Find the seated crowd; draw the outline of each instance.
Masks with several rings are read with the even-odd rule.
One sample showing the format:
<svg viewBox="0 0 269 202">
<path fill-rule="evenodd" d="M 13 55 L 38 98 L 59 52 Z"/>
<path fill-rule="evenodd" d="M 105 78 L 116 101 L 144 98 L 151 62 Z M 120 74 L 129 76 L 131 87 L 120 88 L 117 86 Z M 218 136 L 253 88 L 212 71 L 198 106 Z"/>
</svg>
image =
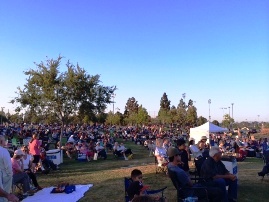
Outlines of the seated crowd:
<svg viewBox="0 0 269 202">
<path fill-rule="evenodd" d="M 256 140 L 252 138 L 246 137 L 240 134 L 234 138 L 228 134 L 210 134 L 208 138 L 204 136 L 196 143 L 194 138 L 187 139 L 187 134 L 184 134 L 180 131 L 163 131 L 155 127 L 131 128 L 133 127 L 108 127 L 95 125 L 91 126 L 85 125 L 80 126 L 76 125 L 69 125 L 61 128 L 57 125 L 33 126 L 24 124 L 19 126 L 19 130 L 14 127 L 4 132 L 10 139 L 17 138 L 20 140 L 30 137 L 34 133 L 43 143 L 39 146 L 44 148 L 40 154 L 41 161 L 45 165 L 52 166 L 50 161 L 46 161 L 45 150 L 49 150 L 48 145 L 52 144 L 65 151 L 66 155 L 71 159 L 79 155 L 83 155 L 88 162 L 98 158 L 107 159 L 108 152 L 111 152 L 115 157 L 127 160 L 131 159 L 133 155 L 132 151 L 124 146 L 124 141 L 129 139 L 135 143 L 146 146 L 155 157 L 159 166 L 167 166 L 169 174 L 174 176 L 175 183 L 179 183 L 181 187 L 186 188 L 199 187 L 201 184 L 195 184 L 191 181 L 189 163 L 190 159 L 204 159 L 201 169 L 200 175 L 204 180 L 202 185 L 206 188 L 210 201 L 237 201 L 237 180 L 236 176 L 228 172 L 221 160 L 222 154 L 233 155 L 239 160 L 244 160 L 248 151 L 262 152 L 268 150 L 268 144 L 267 139 Z M 38 184 L 32 164 L 38 164 L 39 160 L 35 156 L 31 157 L 28 152 L 30 148 L 26 146 L 20 150 L 16 150 L 12 158 L 13 180 L 15 184 L 19 182 L 23 184 L 23 191 L 25 195 L 30 194 L 30 178 L 36 190 L 42 189 Z M 183 191 L 182 196 L 185 197 L 195 194 L 199 198 L 204 198 L 204 192 L 197 190 L 193 192 L 189 190 Z M 66 142 L 63 145 L 59 144 L 61 138 L 60 133 L 61 129 Z M 122 137 L 123 143 L 115 141 Z M 265 171 L 258 174 L 262 176 L 266 175 Z M 140 195 L 138 191 L 133 195 Z M 228 192 L 225 190 L 228 185 Z M 269 166 L 265 168 L 269 171 Z"/>
</svg>

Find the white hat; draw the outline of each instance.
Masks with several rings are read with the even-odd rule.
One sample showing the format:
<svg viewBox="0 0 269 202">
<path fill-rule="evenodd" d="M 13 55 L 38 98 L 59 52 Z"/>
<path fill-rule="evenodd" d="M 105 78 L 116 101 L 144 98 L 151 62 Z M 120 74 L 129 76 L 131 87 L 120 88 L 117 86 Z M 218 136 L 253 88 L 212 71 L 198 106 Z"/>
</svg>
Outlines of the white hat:
<svg viewBox="0 0 269 202">
<path fill-rule="evenodd" d="M 221 152 L 218 146 L 215 146 L 211 147 L 211 148 L 209 152 L 209 156 L 212 157 L 216 154 Z"/>
<path fill-rule="evenodd" d="M 191 137 L 189 140 L 189 141 L 194 140 L 195 142 L 195 139 Z"/>
<path fill-rule="evenodd" d="M 18 155 L 16 156 L 20 155 L 24 155 L 24 152 L 20 149 L 16 150 L 15 149 L 14 155 Z"/>
</svg>

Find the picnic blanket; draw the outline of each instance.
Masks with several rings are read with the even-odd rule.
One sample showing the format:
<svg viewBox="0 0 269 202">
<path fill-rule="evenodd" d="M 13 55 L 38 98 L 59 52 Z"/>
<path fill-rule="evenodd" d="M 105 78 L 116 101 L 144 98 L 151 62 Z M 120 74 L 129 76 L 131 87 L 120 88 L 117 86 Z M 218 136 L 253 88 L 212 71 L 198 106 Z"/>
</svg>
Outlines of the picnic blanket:
<svg viewBox="0 0 269 202">
<path fill-rule="evenodd" d="M 89 184 L 85 185 L 75 185 L 77 190 L 69 194 L 63 193 L 51 193 L 51 192 L 54 187 L 50 187 L 44 188 L 36 193 L 32 196 L 30 196 L 24 199 L 23 202 L 48 202 L 52 201 L 61 202 L 75 202 L 77 201 L 84 196 L 84 193 L 90 189 L 93 185 L 94 184 Z"/>
</svg>

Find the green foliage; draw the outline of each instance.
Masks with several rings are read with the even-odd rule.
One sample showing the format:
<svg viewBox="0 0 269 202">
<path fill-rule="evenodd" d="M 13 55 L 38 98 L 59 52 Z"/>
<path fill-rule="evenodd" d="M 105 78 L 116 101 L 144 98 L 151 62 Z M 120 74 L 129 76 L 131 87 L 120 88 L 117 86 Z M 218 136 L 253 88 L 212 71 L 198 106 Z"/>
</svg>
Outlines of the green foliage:
<svg viewBox="0 0 269 202">
<path fill-rule="evenodd" d="M 229 128 L 231 128 L 231 126 L 234 122 L 234 119 L 229 116 L 229 114 L 225 114 L 224 117 L 223 121 L 222 122 L 222 127 Z"/>
<path fill-rule="evenodd" d="M 197 111 L 196 107 L 192 106 L 192 103 L 189 102 L 190 105 L 189 106 L 187 110 L 186 117 L 186 121 L 188 124 L 188 125 L 192 127 L 196 125 L 197 119 Z"/>
<path fill-rule="evenodd" d="M 139 106 L 135 98 L 133 97 L 132 97 L 128 99 L 126 104 L 125 109 L 124 115 L 127 117 L 129 117 L 131 114 L 136 113 L 138 112 L 138 108 Z"/>
<path fill-rule="evenodd" d="M 170 102 L 172 101 L 168 100 L 167 94 L 164 92 L 163 96 L 161 97 L 160 104 L 160 110 L 164 110 L 169 111 L 170 109 Z"/>
<path fill-rule="evenodd" d="M 148 124 L 149 120 L 149 115 L 146 109 L 141 106 L 143 105 L 140 105 L 138 109 L 137 117 L 136 122 L 138 125 Z"/>
<path fill-rule="evenodd" d="M 211 122 L 214 123 L 212 124 L 219 126 L 220 126 L 220 123 L 216 120 L 215 120 Z"/>
<path fill-rule="evenodd" d="M 160 109 L 159 113 L 158 114 L 158 118 L 162 124 L 168 124 L 172 123 L 172 119 L 171 112 L 166 110 L 167 109 Z"/>
<path fill-rule="evenodd" d="M 20 106 L 16 109 L 18 112 L 23 108 L 30 112 L 29 115 L 31 120 L 35 116 L 41 116 L 45 119 L 56 119 L 62 123 L 67 122 L 69 117 L 77 113 L 87 122 L 90 120 L 96 119 L 96 114 L 103 112 L 106 108 L 106 104 L 112 103 L 111 96 L 116 89 L 115 85 L 110 87 L 101 85 L 100 76 L 96 75 L 91 76 L 82 68 L 78 64 L 75 66 L 68 61 L 65 66 L 67 70 L 64 72 L 60 72 L 60 68 L 62 57 L 60 56 L 56 59 L 47 59 L 45 62 L 35 63 L 37 69 L 31 69 L 23 73 L 28 76 L 24 88 L 18 87 L 17 97 L 10 101 L 13 103 L 18 103 Z M 86 117 L 87 114 L 90 117 Z"/>
<path fill-rule="evenodd" d="M 203 125 L 203 124 L 207 122 L 207 119 L 205 117 L 201 116 L 199 116 L 197 120 L 197 126 Z"/>
<path fill-rule="evenodd" d="M 121 125 L 121 122 L 122 118 L 120 113 L 115 113 L 114 115 L 112 111 L 110 111 L 107 115 L 106 120 L 106 124 L 113 125 Z"/>
</svg>

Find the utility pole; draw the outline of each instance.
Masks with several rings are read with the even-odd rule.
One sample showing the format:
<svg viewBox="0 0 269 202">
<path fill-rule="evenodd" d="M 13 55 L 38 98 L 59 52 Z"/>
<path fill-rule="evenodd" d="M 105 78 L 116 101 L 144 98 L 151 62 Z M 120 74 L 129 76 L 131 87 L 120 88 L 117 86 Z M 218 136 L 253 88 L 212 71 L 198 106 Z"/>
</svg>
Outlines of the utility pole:
<svg viewBox="0 0 269 202">
<path fill-rule="evenodd" d="M 234 103 L 231 103 L 232 107 L 232 119 L 233 117 L 233 107 Z"/>
<path fill-rule="evenodd" d="M 112 95 L 113 101 L 113 115 L 114 113 L 114 99 L 116 95 L 116 94 L 113 93 Z"/>
<path fill-rule="evenodd" d="M 209 122 L 211 122 L 210 109 L 211 99 L 208 100 L 209 108 Z"/>
</svg>

